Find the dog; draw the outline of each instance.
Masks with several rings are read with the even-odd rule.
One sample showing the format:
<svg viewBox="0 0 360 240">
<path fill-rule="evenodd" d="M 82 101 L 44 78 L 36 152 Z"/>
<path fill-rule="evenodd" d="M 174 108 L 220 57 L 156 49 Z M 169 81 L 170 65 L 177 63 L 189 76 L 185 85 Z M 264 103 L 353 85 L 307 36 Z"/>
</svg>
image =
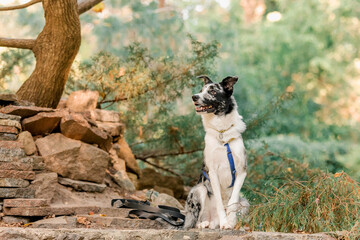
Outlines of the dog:
<svg viewBox="0 0 360 240">
<path fill-rule="evenodd" d="M 233 229 L 237 222 L 237 214 L 246 214 L 250 205 L 245 198 L 240 198 L 240 192 L 246 176 L 247 163 L 245 149 L 241 134 L 245 131 L 246 126 L 237 110 L 237 105 L 233 93 L 233 88 L 239 77 L 226 77 L 219 83 L 212 82 L 208 76 L 201 76 L 197 78 L 204 79 L 204 85 L 200 93 L 193 95 L 192 99 L 196 109 L 196 113 L 201 115 L 205 133 L 205 141 L 204 158 L 202 174 L 197 185 L 193 187 L 189 193 L 185 206 L 185 216 L 184 230 L 195 227 L 202 228 L 208 228 Z M 233 160 L 233 164 L 230 163 L 230 156 Z"/>
</svg>

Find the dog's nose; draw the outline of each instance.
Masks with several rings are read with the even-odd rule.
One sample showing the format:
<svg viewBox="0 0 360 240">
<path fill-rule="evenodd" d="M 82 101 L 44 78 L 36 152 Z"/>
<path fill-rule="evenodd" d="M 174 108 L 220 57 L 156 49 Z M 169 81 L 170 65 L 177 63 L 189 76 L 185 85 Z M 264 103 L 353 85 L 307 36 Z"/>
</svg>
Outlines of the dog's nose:
<svg viewBox="0 0 360 240">
<path fill-rule="evenodd" d="M 200 97 L 197 95 L 193 95 L 192 98 L 193 101 L 197 101 Z"/>
</svg>

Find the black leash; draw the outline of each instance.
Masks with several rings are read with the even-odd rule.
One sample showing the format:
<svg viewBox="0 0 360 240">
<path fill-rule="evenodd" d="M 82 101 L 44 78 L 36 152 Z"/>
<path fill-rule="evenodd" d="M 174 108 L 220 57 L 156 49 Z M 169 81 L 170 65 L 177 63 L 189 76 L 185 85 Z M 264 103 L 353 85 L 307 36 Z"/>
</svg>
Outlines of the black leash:
<svg viewBox="0 0 360 240">
<path fill-rule="evenodd" d="M 147 219 L 155 220 L 156 218 L 160 218 L 170 224 L 174 226 L 181 226 L 184 224 L 185 216 L 181 214 L 179 209 L 163 205 L 158 205 L 158 207 L 154 207 L 150 206 L 150 201 L 140 201 L 128 199 L 112 199 L 111 204 L 113 207 L 122 208 L 127 208 L 134 209 L 129 212 L 128 217 L 134 219 L 134 218 Z"/>
</svg>

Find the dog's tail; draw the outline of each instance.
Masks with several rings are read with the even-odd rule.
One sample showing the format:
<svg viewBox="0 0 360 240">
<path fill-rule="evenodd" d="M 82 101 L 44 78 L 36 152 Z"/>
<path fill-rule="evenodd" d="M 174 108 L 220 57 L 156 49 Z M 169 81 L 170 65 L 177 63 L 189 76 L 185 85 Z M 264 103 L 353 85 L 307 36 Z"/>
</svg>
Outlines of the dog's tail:
<svg viewBox="0 0 360 240">
<path fill-rule="evenodd" d="M 204 185 L 200 184 L 199 184 L 194 187 L 191 190 L 186 201 L 185 208 L 185 220 L 184 227 L 182 227 L 186 230 L 190 228 L 194 228 L 198 220 L 201 211 L 204 206 L 204 204 L 206 196 L 207 191 Z"/>
</svg>

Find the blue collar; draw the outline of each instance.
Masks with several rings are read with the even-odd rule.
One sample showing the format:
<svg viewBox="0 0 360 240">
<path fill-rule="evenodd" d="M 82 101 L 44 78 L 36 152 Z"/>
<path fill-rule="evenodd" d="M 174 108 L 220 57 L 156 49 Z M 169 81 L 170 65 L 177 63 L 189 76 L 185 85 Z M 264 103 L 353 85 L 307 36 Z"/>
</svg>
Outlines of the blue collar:
<svg viewBox="0 0 360 240">
<path fill-rule="evenodd" d="M 234 162 L 231 150 L 229 146 L 229 143 L 227 143 L 223 145 L 226 146 L 227 150 L 227 155 L 229 163 L 232 176 L 232 180 L 231 185 L 227 188 L 229 188 L 233 187 L 236 177 L 236 171 Z M 210 180 L 205 170 L 203 169 L 202 168 L 202 172 L 205 178 L 210 181 Z"/>
</svg>

